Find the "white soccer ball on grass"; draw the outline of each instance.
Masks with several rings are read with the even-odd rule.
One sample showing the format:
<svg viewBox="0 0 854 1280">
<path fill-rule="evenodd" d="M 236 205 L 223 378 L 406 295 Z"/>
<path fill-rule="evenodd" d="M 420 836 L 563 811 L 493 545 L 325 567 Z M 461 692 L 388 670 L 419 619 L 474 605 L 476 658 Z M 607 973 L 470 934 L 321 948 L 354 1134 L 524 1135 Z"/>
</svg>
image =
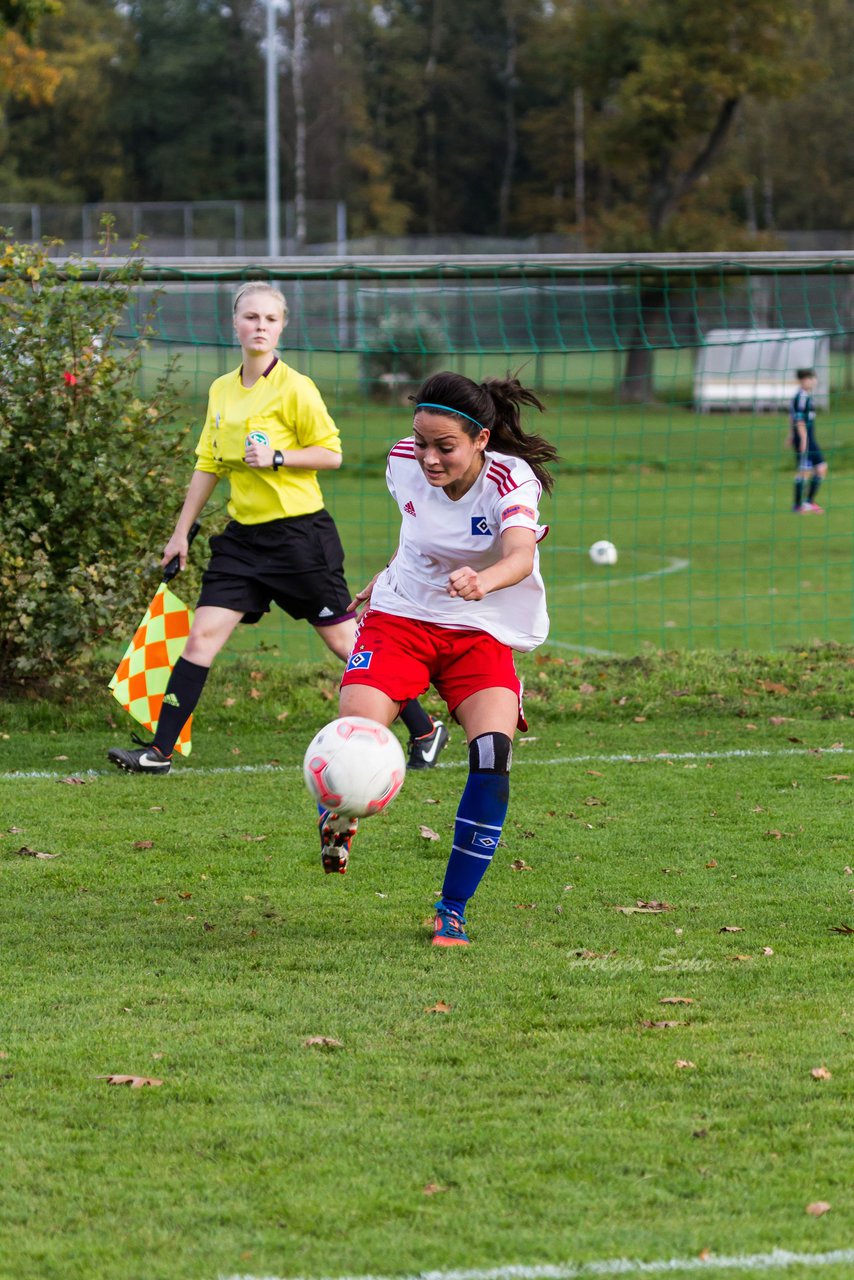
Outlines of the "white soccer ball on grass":
<svg viewBox="0 0 854 1280">
<path fill-rule="evenodd" d="M 605 540 L 600 540 L 593 543 L 589 549 L 589 555 L 594 564 L 602 566 L 608 566 L 616 564 L 618 557 L 617 549 L 612 542 Z"/>
<path fill-rule="evenodd" d="M 402 747 L 393 732 L 382 724 L 364 717 L 345 716 L 328 723 L 315 736 L 306 750 L 303 765 L 304 779 L 309 792 L 319 804 L 330 811 L 356 817 L 370 816 L 384 809 L 398 793 L 405 779 L 406 763 Z"/>
</svg>

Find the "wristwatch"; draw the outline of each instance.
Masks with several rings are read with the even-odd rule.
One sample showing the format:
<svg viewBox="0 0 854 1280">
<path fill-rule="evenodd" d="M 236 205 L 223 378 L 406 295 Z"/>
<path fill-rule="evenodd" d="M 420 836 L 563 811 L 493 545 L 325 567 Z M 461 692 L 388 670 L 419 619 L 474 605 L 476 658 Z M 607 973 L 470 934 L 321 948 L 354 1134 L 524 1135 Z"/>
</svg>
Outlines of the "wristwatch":
<svg viewBox="0 0 854 1280">
<path fill-rule="evenodd" d="M 273 456 L 273 470 L 276 471 L 284 465 L 284 454 L 279 450 L 275 450 Z"/>
</svg>

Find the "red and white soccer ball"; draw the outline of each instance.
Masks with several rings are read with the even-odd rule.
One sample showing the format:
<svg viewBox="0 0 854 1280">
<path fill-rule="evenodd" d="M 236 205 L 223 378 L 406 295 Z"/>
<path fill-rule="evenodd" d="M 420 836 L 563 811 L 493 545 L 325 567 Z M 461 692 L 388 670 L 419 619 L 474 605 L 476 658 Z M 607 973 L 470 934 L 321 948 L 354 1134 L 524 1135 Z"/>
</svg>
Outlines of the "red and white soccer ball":
<svg viewBox="0 0 854 1280">
<path fill-rule="evenodd" d="M 309 792 L 318 803 L 331 811 L 357 817 L 372 815 L 384 809 L 395 797 L 403 785 L 406 771 L 405 757 L 401 745 L 392 731 L 376 721 L 358 716 L 348 716 L 334 720 L 323 727 L 309 744 L 303 762 L 304 779 Z"/>
</svg>

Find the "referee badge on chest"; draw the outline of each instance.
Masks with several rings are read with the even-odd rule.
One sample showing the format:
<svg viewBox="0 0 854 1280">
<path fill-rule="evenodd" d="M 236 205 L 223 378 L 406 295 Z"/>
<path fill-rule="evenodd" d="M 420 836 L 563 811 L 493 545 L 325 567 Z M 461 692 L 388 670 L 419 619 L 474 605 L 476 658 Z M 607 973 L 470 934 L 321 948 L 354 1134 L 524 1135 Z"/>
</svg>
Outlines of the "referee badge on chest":
<svg viewBox="0 0 854 1280">
<path fill-rule="evenodd" d="M 259 430 L 250 430 L 246 437 L 246 445 L 248 446 L 253 443 L 260 444 L 265 446 L 270 444 L 267 434 Z"/>
<path fill-rule="evenodd" d="M 489 536 L 491 531 L 486 517 L 473 515 L 471 518 L 471 535 L 474 536 L 484 535 Z"/>
</svg>

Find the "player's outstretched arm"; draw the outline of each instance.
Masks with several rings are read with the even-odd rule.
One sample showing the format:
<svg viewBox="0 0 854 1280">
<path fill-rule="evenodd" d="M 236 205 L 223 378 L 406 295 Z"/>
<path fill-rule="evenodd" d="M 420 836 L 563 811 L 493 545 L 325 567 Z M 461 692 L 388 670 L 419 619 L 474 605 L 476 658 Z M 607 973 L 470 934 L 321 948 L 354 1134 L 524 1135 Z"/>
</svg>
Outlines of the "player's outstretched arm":
<svg viewBox="0 0 854 1280">
<path fill-rule="evenodd" d="M 530 575 L 533 569 L 536 538 L 533 530 L 517 527 L 507 530 L 501 537 L 501 559 L 479 573 L 466 565 L 452 572 L 449 576 L 447 589 L 449 595 L 467 600 L 476 601 L 497 590 L 514 585 Z"/>
</svg>

